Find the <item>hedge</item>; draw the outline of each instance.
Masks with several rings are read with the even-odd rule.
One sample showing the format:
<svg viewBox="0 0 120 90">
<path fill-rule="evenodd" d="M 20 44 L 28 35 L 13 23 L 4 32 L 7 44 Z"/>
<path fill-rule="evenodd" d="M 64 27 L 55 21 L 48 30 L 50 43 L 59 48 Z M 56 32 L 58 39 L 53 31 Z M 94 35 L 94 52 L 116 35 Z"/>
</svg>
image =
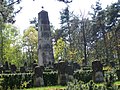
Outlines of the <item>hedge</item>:
<svg viewBox="0 0 120 90">
<path fill-rule="evenodd" d="M 43 73 L 44 85 L 47 86 L 53 86 L 58 85 L 58 72 L 56 71 L 52 71 L 50 72 L 45 72 Z"/>
<path fill-rule="evenodd" d="M 18 73 L 14 74 L 0 74 L 1 81 L 0 79 L 0 85 L 3 87 L 0 87 L 4 90 L 7 90 L 8 88 L 12 89 L 16 89 L 14 88 L 19 89 L 23 88 L 27 87 L 25 88 L 33 87 L 33 73 Z"/>
<path fill-rule="evenodd" d="M 92 81 L 92 70 L 77 70 L 78 71 L 75 71 L 73 76 L 75 76 L 73 77 L 79 81 L 82 81 L 86 83 L 90 81 L 91 79 Z"/>
</svg>

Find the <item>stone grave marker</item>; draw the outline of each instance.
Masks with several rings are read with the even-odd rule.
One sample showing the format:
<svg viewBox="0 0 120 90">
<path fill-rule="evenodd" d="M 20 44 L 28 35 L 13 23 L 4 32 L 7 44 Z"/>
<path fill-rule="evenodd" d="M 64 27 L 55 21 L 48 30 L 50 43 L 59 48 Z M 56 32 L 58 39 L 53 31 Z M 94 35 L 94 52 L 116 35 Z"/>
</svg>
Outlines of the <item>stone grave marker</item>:
<svg viewBox="0 0 120 90">
<path fill-rule="evenodd" d="M 62 85 L 66 85 L 67 79 L 66 81 L 66 76 L 65 73 L 66 75 L 66 70 L 65 69 L 67 65 L 67 63 L 63 61 L 60 61 L 58 64 L 58 84 Z"/>
<path fill-rule="evenodd" d="M 12 64 L 11 63 L 10 70 L 11 68 L 11 73 L 15 73 L 17 69 L 16 65 Z"/>
<path fill-rule="evenodd" d="M 21 73 L 25 73 L 26 71 L 24 66 L 22 66 L 21 68 L 20 66 L 20 71 Z"/>
<path fill-rule="evenodd" d="M 3 70 L 3 66 L 0 66 L 0 74 L 2 74 Z"/>
<path fill-rule="evenodd" d="M 66 76 L 67 82 L 72 81 L 73 80 L 73 76 L 74 70 L 72 66 L 73 65 L 68 64 L 65 69 Z"/>
<path fill-rule="evenodd" d="M 43 86 L 44 85 L 43 74 L 43 67 L 37 66 L 36 66 L 34 70 L 34 86 L 39 87 L 39 86 Z"/>
<path fill-rule="evenodd" d="M 94 82 L 98 82 L 96 83 L 103 82 L 104 81 L 103 72 L 103 66 L 100 61 L 93 61 L 92 64 L 93 73 L 93 77 L 92 77 Z"/>
</svg>

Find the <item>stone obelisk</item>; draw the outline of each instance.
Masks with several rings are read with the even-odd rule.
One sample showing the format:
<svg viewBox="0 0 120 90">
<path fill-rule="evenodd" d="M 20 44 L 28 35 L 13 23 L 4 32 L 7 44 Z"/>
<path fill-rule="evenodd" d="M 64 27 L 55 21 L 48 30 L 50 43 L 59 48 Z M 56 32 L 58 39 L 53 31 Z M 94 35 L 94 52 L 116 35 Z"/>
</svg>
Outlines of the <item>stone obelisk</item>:
<svg viewBox="0 0 120 90">
<path fill-rule="evenodd" d="M 39 13 L 38 14 L 38 65 L 41 66 L 51 66 L 52 65 L 54 61 L 53 50 L 52 40 L 50 28 L 50 24 L 48 14 L 48 12 L 44 10 L 43 10 Z"/>
</svg>

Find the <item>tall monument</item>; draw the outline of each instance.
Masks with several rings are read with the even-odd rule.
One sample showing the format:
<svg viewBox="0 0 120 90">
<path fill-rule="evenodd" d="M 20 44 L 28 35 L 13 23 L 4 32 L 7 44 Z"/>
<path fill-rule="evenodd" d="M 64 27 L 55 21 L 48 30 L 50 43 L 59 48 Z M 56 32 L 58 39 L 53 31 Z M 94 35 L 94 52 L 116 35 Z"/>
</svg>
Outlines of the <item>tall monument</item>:
<svg viewBox="0 0 120 90">
<path fill-rule="evenodd" d="M 54 61 L 53 51 L 52 44 L 52 40 L 50 28 L 50 24 L 48 14 L 48 12 L 44 10 L 43 10 L 39 13 L 38 14 L 38 62 L 39 66 L 45 66 L 52 65 L 52 64 Z"/>
</svg>

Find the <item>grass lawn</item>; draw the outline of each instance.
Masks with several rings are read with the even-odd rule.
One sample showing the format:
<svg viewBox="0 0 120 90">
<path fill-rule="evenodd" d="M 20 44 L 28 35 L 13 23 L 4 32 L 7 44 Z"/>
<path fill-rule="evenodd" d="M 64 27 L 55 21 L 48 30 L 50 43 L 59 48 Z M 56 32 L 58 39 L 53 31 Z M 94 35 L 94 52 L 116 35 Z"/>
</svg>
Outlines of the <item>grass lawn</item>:
<svg viewBox="0 0 120 90">
<path fill-rule="evenodd" d="M 46 86 L 48 87 L 43 87 L 35 88 L 23 89 L 26 90 L 65 90 L 66 86 Z M 113 84 L 119 86 L 120 86 L 120 81 L 117 81 Z M 103 86 L 105 83 L 98 83 L 100 84 L 96 84 L 99 86 Z"/>
<path fill-rule="evenodd" d="M 120 81 L 117 81 L 113 84 L 119 86 L 120 86 Z"/>
<path fill-rule="evenodd" d="M 63 86 L 49 86 L 45 87 L 42 87 L 36 88 L 24 89 L 25 90 L 63 90 L 67 87 Z"/>
</svg>

